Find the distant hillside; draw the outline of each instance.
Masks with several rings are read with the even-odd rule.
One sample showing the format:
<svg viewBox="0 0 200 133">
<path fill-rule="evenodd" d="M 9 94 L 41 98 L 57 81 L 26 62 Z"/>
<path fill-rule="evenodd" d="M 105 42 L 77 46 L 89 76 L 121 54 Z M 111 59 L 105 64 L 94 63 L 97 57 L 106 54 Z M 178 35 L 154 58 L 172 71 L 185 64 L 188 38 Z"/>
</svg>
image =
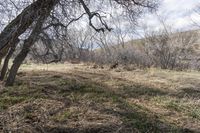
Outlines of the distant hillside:
<svg viewBox="0 0 200 133">
<path fill-rule="evenodd" d="M 137 40 L 132 40 L 127 42 L 126 41 L 124 45 L 121 44 L 108 46 L 108 48 L 112 50 L 127 49 L 134 49 L 139 51 L 144 52 L 144 44 L 143 46 L 144 39 L 135 39 Z M 187 31 L 174 33 L 170 36 L 175 37 L 176 37 L 180 35 L 183 37 L 184 40 L 184 36 L 189 37 L 187 36 L 192 35 L 196 36 L 197 41 L 195 42 L 194 47 L 194 54 L 199 54 L 200 56 L 200 30 L 189 30 L 191 31 Z M 95 52 L 101 52 L 101 49 L 96 49 Z M 187 39 L 186 37 L 185 39 Z"/>
</svg>

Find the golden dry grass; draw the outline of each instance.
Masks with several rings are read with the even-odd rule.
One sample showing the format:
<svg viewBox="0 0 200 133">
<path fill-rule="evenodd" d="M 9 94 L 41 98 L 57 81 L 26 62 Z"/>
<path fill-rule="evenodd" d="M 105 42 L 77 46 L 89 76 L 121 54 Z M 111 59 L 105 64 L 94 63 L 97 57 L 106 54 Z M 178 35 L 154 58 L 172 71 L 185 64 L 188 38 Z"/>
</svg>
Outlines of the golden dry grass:
<svg viewBox="0 0 200 133">
<path fill-rule="evenodd" d="M 84 64 L 67 64 L 60 64 L 42 65 L 35 64 L 22 66 L 18 74 L 15 86 L 7 88 L 2 87 L 0 93 L 0 130 L 3 132 L 52 132 L 81 132 L 102 133 L 104 132 L 119 133 L 123 132 L 128 133 L 152 133 L 156 132 L 161 133 L 165 132 L 186 133 L 191 132 L 198 133 L 200 129 L 200 72 L 193 71 L 183 72 L 179 72 L 152 68 L 143 70 L 138 69 L 133 71 L 98 69 L 93 69 L 89 66 Z"/>
</svg>

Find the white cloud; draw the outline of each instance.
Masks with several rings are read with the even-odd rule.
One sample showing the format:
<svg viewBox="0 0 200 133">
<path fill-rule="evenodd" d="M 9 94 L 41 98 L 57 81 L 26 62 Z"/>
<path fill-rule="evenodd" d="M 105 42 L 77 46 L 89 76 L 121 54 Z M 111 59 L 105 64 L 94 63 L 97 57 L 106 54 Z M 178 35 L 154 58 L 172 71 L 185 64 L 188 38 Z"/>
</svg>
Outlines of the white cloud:
<svg viewBox="0 0 200 133">
<path fill-rule="evenodd" d="M 193 21 L 200 23 L 200 15 L 197 15 L 195 11 L 194 13 L 194 10 L 199 3 L 200 5 L 200 1 L 196 0 L 163 0 L 157 12 L 158 16 L 157 15 L 153 14 L 149 14 L 145 16 L 142 20 L 145 23 L 150 27 L 154 28 L 155 29 L 159 29 L 160 26 L 159 23 L 158 15 L 159 16 L 164 20 L 167 25 L 171 26 L 176 29 L 187 30 L 193 28 Z"/>
</svg>

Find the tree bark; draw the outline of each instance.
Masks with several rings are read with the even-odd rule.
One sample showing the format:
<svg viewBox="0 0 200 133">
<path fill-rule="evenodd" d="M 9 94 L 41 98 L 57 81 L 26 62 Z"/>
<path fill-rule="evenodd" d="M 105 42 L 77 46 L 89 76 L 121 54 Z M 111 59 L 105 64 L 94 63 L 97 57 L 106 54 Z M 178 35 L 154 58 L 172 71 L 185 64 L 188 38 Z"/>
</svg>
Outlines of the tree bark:
<svg viewBox="0 0 200 133">
<path fill-rule="evenodd" d="M 13 54 L 15 50 L 16 46 L 19 42 L 21 40 L 17 39 L 14 43 L 15 43 L 15 45 L 11 47 L 4 61 L 3 66 L 1 70 L 0 80 L 2 80 L 3 81 L 7 72 L 8 68 L 9 61 Z"/>
<path fill-rule="evenodd" d="M 29 28 L 38 17 L 39 16 L 41 15 L 42 11 L 43 11 L 49 6 L 51 7 L 52 4 L 57 3 L 58 3 L 59 0 L 37 0 L 23 10 L 12 22 L 8 24 L 0 34 L 0 60 L 7 54 L 9 49 L 12 45 L 14 40 L 15 40 Z"/>
<path fill-rule="evenodd" d="M 51 3 L 46 8 L 46 9 L 40 11 L 41 13 L 36 23 L 34 28 L 31 33 L 28 39 L 26 40 L 25 41 L 22 49 L 18 55 L 16 57 L 13 62 L 13 64 L 11 68 L 7 79 L 6 82 L 5 86 L 13 86 L 18 70 L 20 66 L 23 62 L 29 52 L 32 45 L 37 41 L 38 37 L 42 30 L 43 23 L 44 23 L 46 19 L 49 15 L 51 11 L 54 7 L 57 4 L 58 0 L 50 0 L 53 2 Z"/>
<path fill-rule="evenodd" d="M 20 66 L 26 57 L 29 51 L 28 49 L 23 49 L 20 53 L 15 59 L 13 62 L 13 64 L 9 73 L 9 75 L 6 82 L 5 86 L 12 86 L 14 83 L 17 72 Z"/>
</svg>

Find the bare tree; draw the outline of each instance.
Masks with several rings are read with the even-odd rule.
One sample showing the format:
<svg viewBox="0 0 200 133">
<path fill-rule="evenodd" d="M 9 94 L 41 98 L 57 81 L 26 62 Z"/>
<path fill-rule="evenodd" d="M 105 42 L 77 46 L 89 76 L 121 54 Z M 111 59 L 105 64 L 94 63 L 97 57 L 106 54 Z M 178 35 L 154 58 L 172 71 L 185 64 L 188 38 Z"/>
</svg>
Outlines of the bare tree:
<svg viewBox="0 0 200 133">
<path fill-rule="evenodd" d="M 130 18 L 135 19 L 141 14 L 144 9 L 155 9 L 157 1 L 147 0 L 126 0 L 128 1 L 120 0 L 116 0 L 104 1 L 95 3 L 95 1 L 85 0 L 74 0 L 70 1 L 62 0 L 38 0 L 34 1 L 28 1 L 28 6 L 22 10 L 20 14 L 9 23 L 0 34 L 0 60 L 8 53 L 9 49 L 17 43 L 15 41 L 29 29 L 32 33 L 28 34 L 21 51 L 15 58 L 12 66 L 7 80 L 6 85 L 13 85 L 17 71 L 30 50 L 31 46 L 38 40 L 40 34 L 43 32 L 47 33 L 50 36 L 58 36 L 56 37 L 62 36 L 63 31 L 67 28 L 69 24 L 80 19 L 81 18 L 86 15 L 88 16 L 89 25 L 97 32 L 105 32 L 106 30 L 111 31 L 111 28 L 107 25 L 106 21 L 103 16 L 101 10 L 92 10 L 99 4 L 108 4 L 108 6 L 117 6 L 122 9 L 124 9 L 129 14 Z M 96 21 L 94 22 L 94 18 Z M 62 29 L 64 26 L 64 30 Z M 29 28 L 34 27 L 31 29 Z"/>
<path fill-rule="evenodd" d="M 182 32 L 172 32 L 166 25 L 165 28 L 159 31 L 155 31 L 148 33 L 146 33 L 144 44 L 145 51 L 149 58 L 150 58 L 154 65 L 155 66 L 161 67 L 163 69 L 167 69 L 182 68 L 184 65 L 184 60 L 186 60 L 191 54 L 194 49 L 194 46 L 197 40 L 197 34 L 195 31 L 191 32 L 192 31 Z"/>
</svg>

